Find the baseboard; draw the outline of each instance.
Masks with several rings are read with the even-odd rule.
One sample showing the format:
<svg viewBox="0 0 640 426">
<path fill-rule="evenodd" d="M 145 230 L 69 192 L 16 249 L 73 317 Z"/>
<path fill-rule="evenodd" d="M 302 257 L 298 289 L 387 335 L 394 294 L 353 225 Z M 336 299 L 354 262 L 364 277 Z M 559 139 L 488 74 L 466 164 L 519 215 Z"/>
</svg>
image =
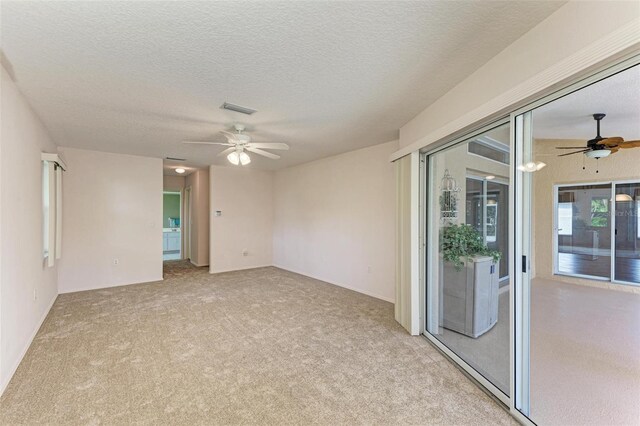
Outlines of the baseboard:
<svg viewBox="0 0 640 426">
<path fill-rule="evenodd" d="M 13 376 L 17 370 L 37 334 L 49 313 L 56 300 L 57 300 L 58 294 L 56 294 L 45 311 L 38 324 L 38 325 L 32 333 L 26 345 L 23 349 L 17 361 L 10 371 L 10 373 L 6 381 L 0 384 L 0 397 L 3 394 L 10 382 Z"/>
<path fill-rule="evenodd" d="M 209 263 L 207 263 L 199 264 L 195 262 L 190 259 L 189 258 L 189 262 L 195 266 L 198 267 L 204 267 L 209 266 Z"/>
<path fill-rule="evenodd" d="M 87 288 L 75 289 L 66 289 L 58 293 L 60 294 L 64 294 L 96 290 L 127 286 L 131 285 L 144 284 L 156 282 L 160 281 L 164 281 L 164 278 L 161 274 L 159 278 L 149 280 L 139 281 L 127 283 L 120 283 L 109 285 L 103 286 L 99 286 Z"/>
<path fill-rule="evenodd" d="M 269 264 L 265 264 L 263 265 L 249 266 L 247 267 L 232 269 L 221 270 L 213 271 L 210 270 L 209 273 L 212 274 L 224 273 L 228 272 L 243 271 L 247 270 L 256 269 L 274 266 L 274 265 Z"/>
<path fill-rule="evenodd" d="M 343 288 L 385 301 L 390 303 L 395 304 L 395 299 L 386 297 L 380 295 L 357 288 L 330 281 L 326 279 L 306 273 L 302 272 L 278 265 L 274 264 L 273 266 L 283 270 L 301 275 L 321 281 Z"/>
</svg>

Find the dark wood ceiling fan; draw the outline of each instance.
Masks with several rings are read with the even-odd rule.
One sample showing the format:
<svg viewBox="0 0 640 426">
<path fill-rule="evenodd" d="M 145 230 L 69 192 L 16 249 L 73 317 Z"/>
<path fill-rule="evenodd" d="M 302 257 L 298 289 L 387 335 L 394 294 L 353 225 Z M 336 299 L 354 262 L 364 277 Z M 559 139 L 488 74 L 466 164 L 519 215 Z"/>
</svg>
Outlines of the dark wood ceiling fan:
<svg viewBox="0 0 640 426">
<path fill-rule="evenodd" d="M 622 137 L 610 137 L 606 138 L 601 136 L 600 131 L 600 121 L 607 115 L 603 113 L 592 114 L 597 123 L 597 136 L 594 138 L 588 141 L 586 147 L 556 147 L 556 149 L 578 149 L 578 151 L 562 154 L 558 156 L 566 156 L 581 153 L 585 154 L 588 158 L 602 158 L 615 153 L 620 149 L 635 148 L 640 146 L 640 140 L 625 141 Z"/>
</svg>

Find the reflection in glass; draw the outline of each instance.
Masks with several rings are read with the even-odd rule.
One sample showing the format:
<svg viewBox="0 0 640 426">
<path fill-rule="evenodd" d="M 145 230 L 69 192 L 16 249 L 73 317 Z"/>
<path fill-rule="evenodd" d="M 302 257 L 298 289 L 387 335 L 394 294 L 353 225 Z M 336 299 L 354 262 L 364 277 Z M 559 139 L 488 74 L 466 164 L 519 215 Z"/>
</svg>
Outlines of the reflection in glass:
<svg viewBox="0 0 640 426">
<path fill-rule="evenodd" d="M 509 127 L 508 123 L 471 140 L 492 150 L 469 149 L 469 142 L 462 143 L 429 156 L 429 203 L 428 234 L 430 251 L 428 255 L 427 314 L 427 331 L 507 395 L 509 394 L 509 287 L 508 266 L 509 244 L 508 223 L 509 211 L 508 188 L 510 172 L 508 161 L 510 148 Z M 501 152 L 500 162 L 486 152 Z M 475 247 L 476 251 L 470 251 L 468 247 Z M 450 192 L 452 186 L 458 190 Z"/>
<path fill-rule="evenodd" d="M 640 183 L 631 183 L 627 184 L 616 184 L 615 191 L 615 280 L 634 283 L 640 283 L 640 216 L 638 213 L 640 209 Z"/>
<path fill-rule="evenodd" d="M 611 260 L 611 219 L 610 210 L 611 184 L 595 185 L 563 186 L 557 189 L 557 270 L 561 274 L 609 278 L 611 274 L 610 258 Z"/>
</svg>

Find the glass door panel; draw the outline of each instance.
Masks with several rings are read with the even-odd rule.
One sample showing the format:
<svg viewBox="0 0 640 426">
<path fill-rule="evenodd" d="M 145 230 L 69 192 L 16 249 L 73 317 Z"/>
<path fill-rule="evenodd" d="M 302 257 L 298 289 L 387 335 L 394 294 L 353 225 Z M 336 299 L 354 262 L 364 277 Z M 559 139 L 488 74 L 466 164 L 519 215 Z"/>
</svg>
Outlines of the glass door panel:
<svg viewBox="0 0 640 426">
<path fill-rule="evenodd" d="M 446 347 L 495 387 L 497 393 L 510 394 L 510 361 L 509 280 L 499 280 L 508 276 L 509 253 L 508 198 L 510 136 L 508 123 L 466 141 L 429 156 L 428 221 L 427 322 L 427 335 Z M 484 150 L 470 149 L 470 144 L 480 144 Z M 504 183 L 490 182 L 498 178 Z"/>
<path fill-rule="evenodd" d="M 466 197 L 465 202 L 466 224 L 470 225 L 482 236 L 485 243 L 490 249 L 499 252 L 502 258 L 506 259 L 509 251 L 508 219 L 509 197 L 509 188 L 507 182 L 497 182 L 495 176 L 489 174 L 488 178 L 476 176 L 466 178 Z M 508 278 L 508 262 L 499 262 L 499 276 L 502 286 Z"/>
<path fill-rule="evenodd" d="M 640 181 L 636 183 L 615 184 L 615 255 L 614 276 L 616 281 L 640 284 L 640 215 L 638 214 L 640 209 Z"/>
<path fill-rule="evenodd" d="M 507 259 L 509 252 L 509 189 L 508 184 L 492 180 L 487 182 L 487 222 L 486 243 L 490 249 L 498 251 L 501 255 L 501 259 Z M 506 285 L 505 280 L 508 279 L 508 262 L 500 262 L 499 269 L 499 275 L 501 282 L 501 286 Z"/>
</svg>

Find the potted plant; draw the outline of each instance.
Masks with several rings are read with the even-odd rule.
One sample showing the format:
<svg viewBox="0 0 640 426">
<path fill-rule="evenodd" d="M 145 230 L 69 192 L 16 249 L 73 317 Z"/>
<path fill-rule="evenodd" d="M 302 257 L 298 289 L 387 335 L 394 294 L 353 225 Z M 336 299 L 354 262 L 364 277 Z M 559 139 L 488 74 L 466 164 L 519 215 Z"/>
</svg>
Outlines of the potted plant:
<svg viewBox="0 0 640 426">
<path fill-rule="evenodd" d="M 498 276 L 500 253 L 487 247 L 480 233 L 470 225 L 453 225 L 442 228 L 440 246 L 441 259 L 440 280 L 442 311 L 440 316 L 443 327 L 476 338 L 491 329 L 497 321 L 498 311 Z"/>
<path fill-rule="evenodd" d="M 464 265 L 464 260 L 471 261 L 474 256 L 488 256 L 493 258 L 494 262 L 498 262 L 501 256 L 500 252 L 490 249 L 486 246 L 480 233 L 470 225 L 464 224 L 460 225 L 453 225 L 445 227 L 441 234 L 440 250 L 443 256 L 444 260 L 453 264 L 458 272 Z"/>
</svg>

